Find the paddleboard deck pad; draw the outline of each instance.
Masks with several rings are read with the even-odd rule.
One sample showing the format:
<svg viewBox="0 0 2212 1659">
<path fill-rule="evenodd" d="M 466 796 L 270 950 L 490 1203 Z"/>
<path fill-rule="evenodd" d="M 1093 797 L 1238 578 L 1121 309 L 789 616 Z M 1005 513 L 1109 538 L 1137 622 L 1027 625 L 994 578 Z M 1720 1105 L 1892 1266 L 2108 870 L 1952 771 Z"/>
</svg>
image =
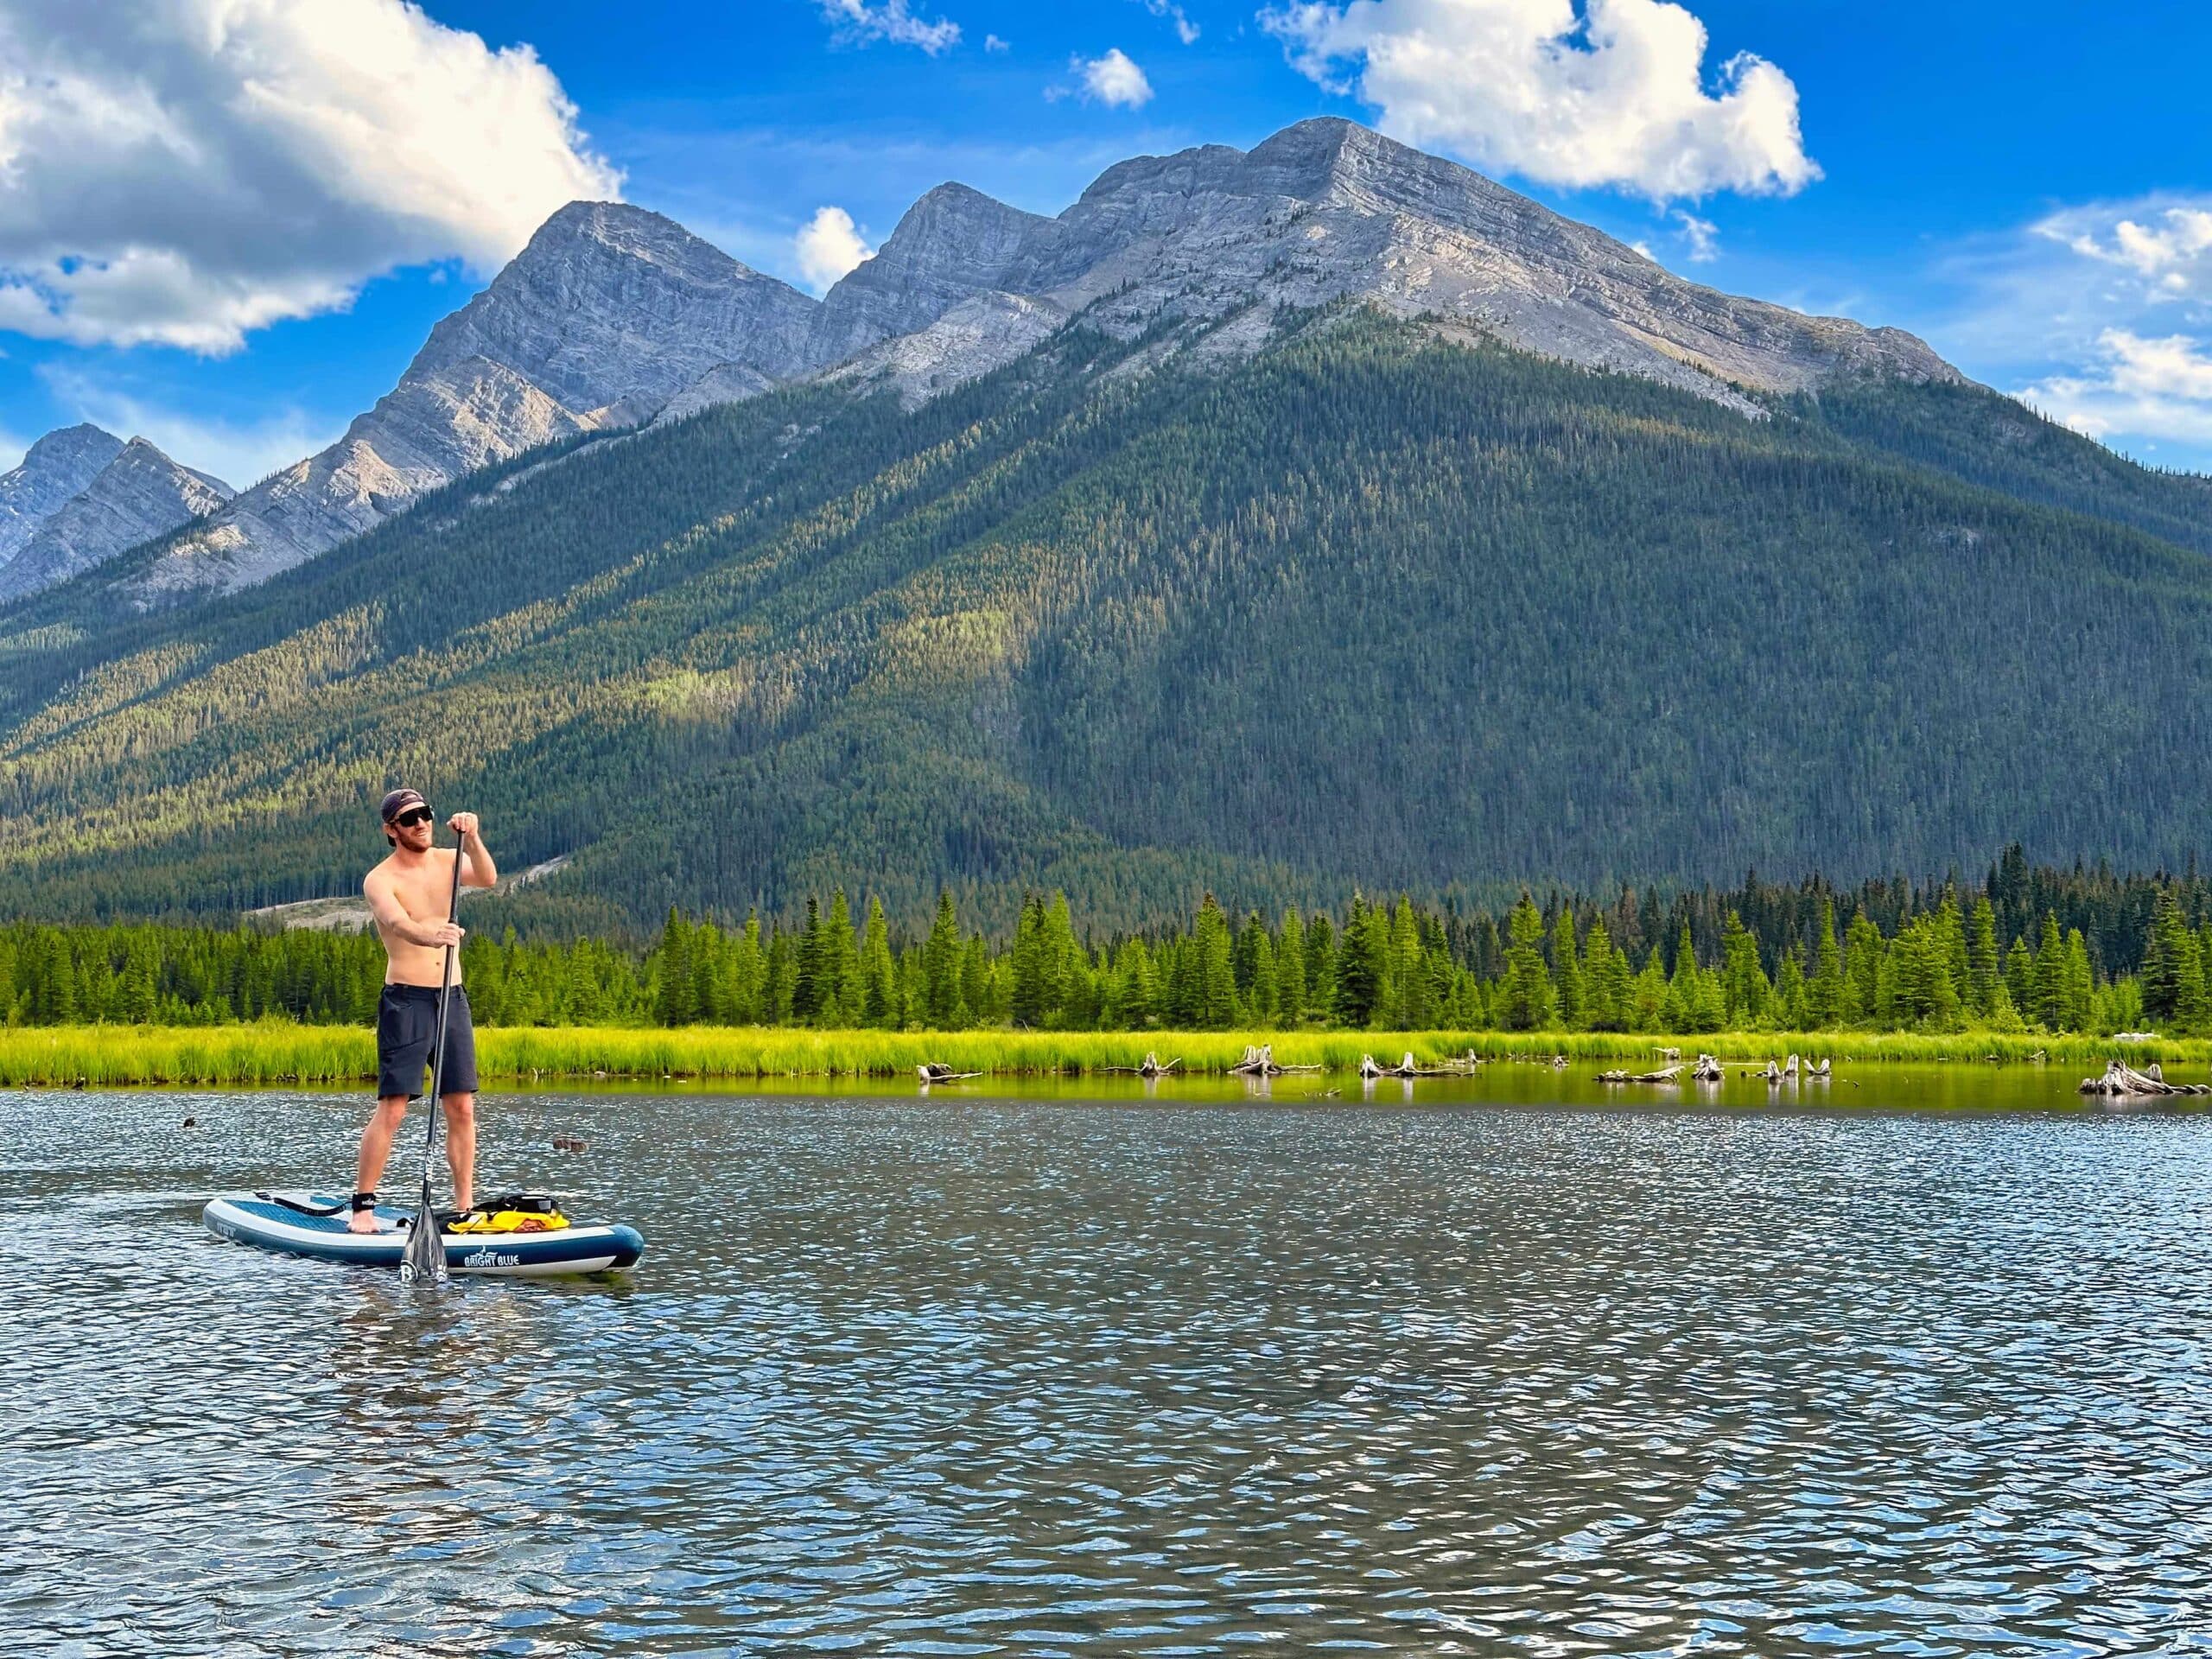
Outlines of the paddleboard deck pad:
<svg viewBox="0 0 2212 1659">
<path fill-rule="evenodd" d="M 376 1210 L 380 1230 L 372 1235 L 351 1232 L 343 1198 L 308 1192 L 235 1192 L 217 1197 L 206 1205 L 202 1219 L 219 1236 L 283 1254 L 351 1265 L 397 1268 L 401 1264 L 414 1211 L 385 1204 Z M 448 1270 L 454 1274 L 527 1275 L 578 1274 L 626 1269 L 639 1261 L 645 1247 L 641 1234 L 627 1225 L 603 1224 L 575 1224 L 540 1233 L 442 1234 Z M 334 1215 L 309 1214 L 293 1205 L 339 1209 Z"/>
</svg>

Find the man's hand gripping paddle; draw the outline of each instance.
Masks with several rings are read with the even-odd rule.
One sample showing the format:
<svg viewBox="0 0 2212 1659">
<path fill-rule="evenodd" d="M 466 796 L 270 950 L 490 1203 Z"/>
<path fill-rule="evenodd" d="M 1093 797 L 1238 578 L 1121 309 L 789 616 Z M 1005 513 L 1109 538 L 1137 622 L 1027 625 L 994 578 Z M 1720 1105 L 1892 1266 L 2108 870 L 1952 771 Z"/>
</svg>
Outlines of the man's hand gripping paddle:
<svg viewBox="0 0 2212 1659">
<path fill-rule="evenodd" d="M 450 944 L 445 948 L 436 1037 L 433 1058 L 425 1150 L 418 1209 L 404 1254 L 400 1271 L 402 1284 L 443 1284 L 448 1276 L 441 1227 L 433 1205 L 431 1173 L 437 1145 L 450 995 L 454 980 L 455 950 Z M 448 903 L 448 923 L 457 921 L 458 892 L 466 844 L 456 846 L 452 886 Z"/>
</svg>

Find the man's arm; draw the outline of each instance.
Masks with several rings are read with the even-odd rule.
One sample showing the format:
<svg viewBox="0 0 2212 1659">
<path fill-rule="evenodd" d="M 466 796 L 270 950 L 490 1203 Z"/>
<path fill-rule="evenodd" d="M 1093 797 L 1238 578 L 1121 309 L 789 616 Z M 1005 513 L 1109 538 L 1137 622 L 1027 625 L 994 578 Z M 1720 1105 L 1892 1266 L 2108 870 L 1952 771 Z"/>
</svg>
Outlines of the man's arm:
<svg viewBox="0 0 2212 1659">
<path fill-rule="evenodd" d="M 475 813 L 461 812 L 454 815 L 448 823 L 461 840 L 463 860 L 462 883 L 472 887 L 492 888 L 499 880 L 496 866 L 481 837 L 480 822 Z"/>
<path fill-rule="evenodd" d="M 424 947 L 459 946 L 464 930 L 448 920 L 417 921 L 405 911 L 389 877 L 381 872 L 373 872 L 364 880 L 364 894 L 376 923 L 387 937 Z"/>
</svg>

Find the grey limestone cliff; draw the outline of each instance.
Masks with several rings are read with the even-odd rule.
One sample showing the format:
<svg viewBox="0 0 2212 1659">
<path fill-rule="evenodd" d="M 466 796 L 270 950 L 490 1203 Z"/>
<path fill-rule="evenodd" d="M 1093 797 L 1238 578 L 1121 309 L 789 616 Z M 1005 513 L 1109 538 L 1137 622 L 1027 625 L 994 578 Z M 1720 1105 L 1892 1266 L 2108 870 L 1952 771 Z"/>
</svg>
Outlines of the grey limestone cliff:
<svg viewBox="0 0 2212 1659">
<path fill-rule="evenodd" d="M 4 567 L 53 514 L 79 493 L 124 448 L 124 441 L 88 423 L 50 432 L 33 444 L 20 464 L 0 477 L 0 567 Z"/>
<path fill-rule="evenodd" d="M 1264 344 L 1279 310 L 1356 300 L 1567 360 L 1657 378 L 1758 415 L 1754 393 L 1803 390 L 1841 372 L 1955 380 L 1957 372 L 1911 335 L 1726 295 L 1681 279 L 1633 250 L 1471 171 L 1338 118 L 1300 122 L 1247 152 L 1215 144 L 1116 164 L 1057 218 L 1022 212 L 957 183 L 934 188 L 912 207 L 880 250 L 817 301 L 741 264 L 659 215 L 615 203 L 574 203 L 555 214 L 486 290 L 439 324 L 397 386 L 331 448 L 266 480 L 130 575 L 129 598 L 149 604 L 170 593 L 243 588 L 367 530 L 426 491 L 547 441 L 693 413 L 813 376 L 889 388 L 910 405 L 1019 359 L 1071 318 L 1126 337 L 1166 325 L 1152 361 L 1185 349 L 1230 359 Z"/>
<path fill-rule="evenodd" d="M 749 269 L 662 216 L 619 203 L 574 203 L 555 213 L 486 289 L 437 325 L 393 391 L 354 421 L 337 443 L 247 490 L 204 531 L 165 550 L 137 580 L 141 600 L 181 590 L 239 588 L 261 581 L 372 526 L 429 489 L 553 439 L 637 423 L 717 365 L 735 364 L 777 379 L 803 370 L 817 302 Z"/>
<path fill-rule="evenodd" d="M 926 193 L 906 213 L 877 252 L 838 282 L 825 296 L 813 331 L 813 358 L 820 365 L 835 365 L 882 340 L 922 329 L 966 300 L 1008 287 L 1002 275 L 1055 221 L 1013 208 L 964 185 L 948 183 Z"/>
<path fill-rule="evenodd" d="M 892 379 L 909 402 L 1010 362 L 1036 345 L 1040 317 L 1073 317 L 1127 336 L 1176 319 L 1209 326 L 1206 353 L 1234 355 L 1264 342 L 1274 310 L 1357 298 L 1407 316 L 1431 315 L 1530 351 L 1662 380 L 1757 414 L 1744 391 L 1796 391 L 1841 371 L 1953 380 L 1957 373 L 1913 336 L 1729 296 L 1681 279 L 1618 240 L 1564 217 L 1456 163 L 1421 153 L 1345 120 L 1321 118 L 1289 127 L 1249 152 L 1214 144 L 1116 164 L 1056 219 L 1023 213 L 960 185 L 943 185 L 917 201 L 880 250 L 830 290 L 815 323 L 811 353 L 833 376 Z M 758 393 L 762 386 L 728 375 L 688 389 L 679 412 Z"/>
<path fill-rule="evenodd" d="M 223 481 L 178 464 L 146 440 L 136 437 L 122 447 L 83 488 L 48 518 L 0 570 L 0 600 L 24 597 L 101 563 L 149 539 L 162 536 L 222 505 L 233 493 Z"/>
</svg>

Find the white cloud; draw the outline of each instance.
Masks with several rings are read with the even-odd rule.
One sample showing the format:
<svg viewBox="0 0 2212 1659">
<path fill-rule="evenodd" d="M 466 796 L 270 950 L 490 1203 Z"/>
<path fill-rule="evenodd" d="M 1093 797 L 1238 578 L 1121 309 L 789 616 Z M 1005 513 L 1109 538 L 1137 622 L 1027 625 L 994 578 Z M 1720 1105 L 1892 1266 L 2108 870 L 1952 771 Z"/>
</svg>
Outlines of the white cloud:
<svg viewBox="0 0 2212 1659">
<path fill-rule="evenodd" d="M 1195 43 L 1200 36 L 1200 29 L 1188 18 L 1182 6 L 1173 0 L 1142 0 L 1147 10 L 1154 16 L 1171 22 L 1180 42 L 1187 46 Z"/>
<path fill-rule="evenodd" d="M 291 407 L 251 421 L 228 420 L 181 410 L 62 365 L 41 365 L 41 377 L 73 419 L 88 421 L 123 437 L 143 436 L 179 463 L 215 475 L 238 490 L 248 486 L 277 469 L 326 448 L 343 434 L 346 420 L 326 421 Z"/>
<path fill-rule="evenodd" d="M 1688 257 L 1691 263 L 1710 263 L 1719 258 L 1718 226 L 1713 221 L 1700 218 L 1685 210 L 1676 209 L 1672 215 L 1681 226 L 1681 233 L 1688 246 Z"/>
<path fill-rule="evenodd" d="M 799 268 L 807 283 L 818 295 L 874 254 L 874 250 L 863 242 L 849 212 L 840 207 L 826 205 L 818 208 L 811 219 L 793 238 Z"/>
<path fill-rule="evenodd" d="M 476 35 L 441 26 L 404 0 L 111 0 L 92 6 L 53 0 L 0 0 L 0 329 L 86 344 L 164 343 L 207 353 L 237 350 L 248 333 L 275 321 L 344 308 L 364 280 L 397 267 L 458 256 L 480 270 L 496 268 L 565 200 L 616 194 L 620 176 L 588 148 L 557 80 L 526 45 L 493 51 Z"/>
<path fill-rule="evenodd" d="M 837 38 L 861 45 L 880 40 L 915 46 L 931 57 L 959 42 L 962 31 L 957 22 L 944 19 L 927 22 L 912 15 L 907 0 L 881 0 L 872 5 L 868 0 L 819 0 L 825 17 L 836 26 Z"/>
<path fill-rule="evenodd" d="M 4 429 L 0 429 L 0 474 L 12 470 L 21 463 L 32 442 Z"/>
<path fill-rule="evenodd" d="M 1726 191 L 1790 194 L 1821 175 L 1802 148 L 1796 86 L 1777 66 L 1746 52 L 1720 65 L 1713 92 L 1703 79 L 1707 34 L 1697 16 L 1668 0 L 1351 0 L 1344 5 L 1303 0 L 1262 11 L 1262 25 L 1283 41 L 1294 66 L 1320 85 L 1377 108 L 1382 130 L 1411 144 L 1451 150 L 1482 167 L 1564 188 L 1621 187 L 1660 201 Z"/>
<path fill-rule="evenodd" d="M 986 53 L 1002 53 L 1010 49 L 1010 42 L 995 34 L 987 34 L 983 43 Z"/>
<path fill-rule="evenodd" d="M 1085 97 L 1110 107 L 1139 108 L 1152 99 L 1154 92 L 1141 69 L 1117 47 L 1094 60 L 1072 60 L 1070 69 L 1079 76 Z"/>
<path fill-rule="evenodd" d="M 2075 207 L 2051 215 L 2034 226 L 2037 234 L 2064 245 L 2078 255 L 2130 271 L 2144 282 L 2145 298 L 2160 301 L 2190 299 L 2212 300 L 2212 200 L 2202 198 Z"/>
<path fill-rule="evenodd" d="M 1922 334 L 1976 378 L 2008 389 L 2041 411 L 2126 454 L 2156 455 L 2160 464 L 2212 470 L 2212 387 L 2203 377 L 2212 356 L 2212 196 L 2199 193 L 2071 205 L 2010 229 L 1973 237 L 1954 245 L 1921 278 L 1916 305 L 1896 320 Z"/>
<path fill-rule="evenodd" d="M 2196 444 L 2212 444 L 2212 343 L 2182 334 L 2150 339 L 2115 327 L 2101 334 L 2096 360 L 2079 373 L 2055 375 L 2021 389 L 2016 395 L 2054 418 L 2094 438 L 2126 435 L 2167 438 Z"/>
</svg>

